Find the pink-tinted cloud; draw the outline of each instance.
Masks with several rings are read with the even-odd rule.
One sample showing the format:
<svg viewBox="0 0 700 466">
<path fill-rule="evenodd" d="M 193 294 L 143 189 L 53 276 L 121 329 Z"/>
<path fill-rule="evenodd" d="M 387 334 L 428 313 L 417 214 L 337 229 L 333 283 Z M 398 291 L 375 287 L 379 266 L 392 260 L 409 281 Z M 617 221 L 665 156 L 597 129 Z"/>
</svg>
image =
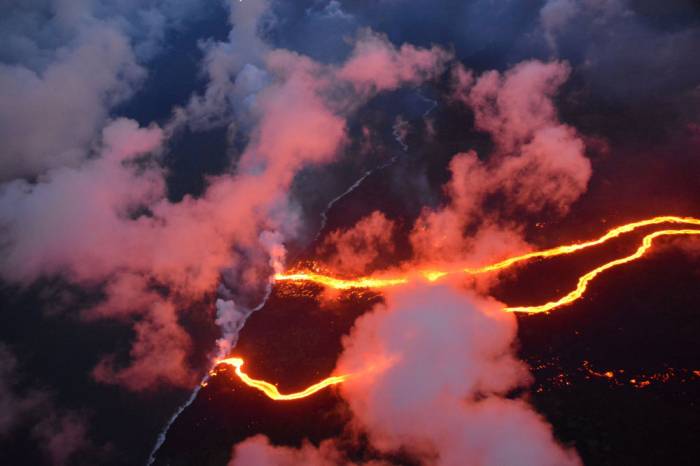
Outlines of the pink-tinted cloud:
<svg viewBox="0 0 700 466">
<path fill-rule="evenodd" d="M 526 61 L 517 65 L 502 75 L 495 72 L 489 72 L 480 77 L 469 91 L 465 99 L 474 111 L 476 127 L 490 134 L 496 145 L 495 153 L 489 162 L 487 169 L 494 185 L 508 195 L 508 201 L 531 212 L 537 212 L 550 206 L 560 213 L 565 213 L 573 202 L 586 190 L 591 174 L 591 163 L 585 156 L 583 142 L 573 127 L 559 122 L 553 98 L 559 88 L 569 76 L 569 66 L 560 62 L 543 63 L 536 61 Z M 457 93 L 465 93 L 464 89 L 458 89 Z"/>
<path fill-rule="evenodd" d="M 299 449 L 272 446 L 267 438 L 261 435 L 256 435 L 236 445 L 232 453 L 232 458 L 227 466 L 294 466 L 298 465 L 319 466 L 335 466 L 339 464 L 345 464 L 342 457 L 331 442 L 323 442 L 318 449 L 310 444 L 306 443 Z"/>
<path fill-rule="evenodd" d="M 325 440 L 317 446 L 305 441 L 299 449 L 281 446 L 275 446 L 270 443 L 269 439 L 262 435 L 255 435 L 234 446 L 228 466 L 295 466 L 299 465 L 310 466 L 357 466 L 361 464 L 349 460 L 339 449 L 333 440 Z M 390 463 L 379 460 L 371 460 L 360 463 L 364 466 L 390 466 Z"/>
<path fill-rule="evenodd" d="M 429 49 L 420 49 L 406 43 L 397 49 L 388 40 L 385 36 L 366 30 L 361 33 L 350 59 L 339 69 L 339 77 L 351 82 L 361 93 L 374 92 L 396 88 L 402 84 L 416 84 L 436 76 L 442 71 L 446 63 L 452 56 L 442 48 L 435 46 Z"/>
<path fill-rule="evenodd" d="M 492 176 L 480 161 L 474 152 L 456 155 L 450 162 L 451 179 L 444 188 L 448 198 L 447 205 L 437 209 L 425 209 L 414 225 L 410 238 L 415 260 L 420 263 L 433 264 L 456 262 L 467 262 L 474 265 L 482 264 L 504 256 L 525 251 L 530 248 L 523 238 L 520 226 L 499 217 L 498 212 L 488 212 L 483 207 L 486 196 L 498 187 L 492 184 Z M 470 234 L 466 233 L 470 226 L 472 230 Z"/>
<path fill-rule="evenodd" d="M 389 220 L 382 212 L 376 211 L 362 219 L 349 230 L 336 230 L 328 234 L 317 250 L 317 255 L 323 258 L 323 262 L 332 270 L 342 274 L 357 275 L 367 273 L 374 262 L 383 255 L 394 251 L 393 231 L 395 222 Z"/>
<path fill-rule="evenodd" d="M 340 388 L 342 395 L 349 403 L 357 429 L 367 432 L 373 445 L 381 451 L 389 452 L 404 449 L 434 465 L 480 464 L 485 465 L 513 464 L 528 465 L 574 465 L 580 463 L 574 454 L 555 443 L 548 424 L 522 400 L 504 397 L 510 390 L 530 383 L 527 366 L 516 358 L 513 347 L 516 334 L 516 322 L 513 315 L 502 312 L 501 303 L 447 286 L 416 285 L 387 294 L 386 304 L 359 318 L 349 336 L 344 340 L 344 351 L 338 362 L 337 372 L 358 374 Z"/>
<path fill-rule="evenodd" d="M 535 215 L 545 212 L 564 214 L 585 191 L 591 175 L 591 165 L 585 154 L 584 143 L 574 128 L 560 122 L 553 101 L 554 96 L 569 74 L 568 65 L 557 62 L 545 63 L 527 60 L 502 74 L 494 71 L 488 72 L 475 79 L 470 72 L 459 67 L 453 74 L 455 86 L 454 97 L 471 108 L 474 112 L 476 129 L 489 133 L 494 143 L 494 152 L 485 160 L 474 151 L 455 155 L 449 166 L 451 178 L 444 188 L 448 200 L 444 207 L 437 209 L 426 209 L 416 223 L 411 239 L 415 254 L 422 261 L 468 260 L 473 261 L 492 260 L 507 253 L 523 252 L 527 248 L 519 229 L 509 218 L 518 212 Z M 497 195 L 499 202 L 486 204 Z M 486 238 L 493 238 L 499 241 L 481 241 Z M 466 231 L 475 232 L 467 237 Z"/>
</svg>

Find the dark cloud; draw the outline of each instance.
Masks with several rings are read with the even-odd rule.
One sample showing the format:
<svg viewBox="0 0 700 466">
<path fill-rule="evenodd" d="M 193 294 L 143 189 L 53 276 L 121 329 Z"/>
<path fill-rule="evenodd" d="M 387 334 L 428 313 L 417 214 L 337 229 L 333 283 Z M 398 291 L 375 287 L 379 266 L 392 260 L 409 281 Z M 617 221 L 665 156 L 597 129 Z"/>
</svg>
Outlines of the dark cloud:
<svg viewBox="0 0 700 466">
<path fill-rule="evenodd" d="M 26 434 L 36 441 L 43 456 L 41 459 L 54 466 L 63 466 L 75 463 L 76 455 L 88 453 L 92 456 L 98 449 L 90 442 L 87 420 L 84 415 L 76 411 L 60 408 L 56 404 L 50 392 L 27 385 L 19 369 L 15 355 L 5 345 L 0 345 L 0 445 L 12 440 L 18 435 L 25 435 L 16 433 L 32 425 Z"/>
</svg>

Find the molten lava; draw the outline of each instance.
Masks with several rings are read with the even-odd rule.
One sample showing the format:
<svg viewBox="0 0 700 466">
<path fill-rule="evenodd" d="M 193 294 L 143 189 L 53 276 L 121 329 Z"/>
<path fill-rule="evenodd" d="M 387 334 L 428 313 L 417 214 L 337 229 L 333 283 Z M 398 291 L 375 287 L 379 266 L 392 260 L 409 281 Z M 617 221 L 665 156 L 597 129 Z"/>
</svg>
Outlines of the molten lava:
<svg viewBox="0 0 700 466">
<path fill-rule="evenodd" d="M 295 283 L 310 282 L 340 290 L 346 290 L 356 288 L 375 288 L 380 289 L 409 283 L 416 276 L 420 276 L 432 282 L 454 273 L 464 273 L 475 275 L 507 269 L 519 263 L 539 258 L 549 258 L 572 253 L 605 243 L 610 240 L 643 227 L 654 225 L 670 223 L 700 226 L 700 219 L 689 217 L 667 216 L 659 216 L 615 227 L 597 239 L 519 255 L 491 264 L 478 267 L 463 267 L 456 271 L 424 270 L 398 277 L 361 277 L 353 279 L 343 279 L 308 271 L 301 271 L 287 274 L 279 273 L 274 276 L 275 280 Z M 677 229 L 673 230 L 659 230 L 644 237 L 642 244 L 634 254 L 607 263 L 581 276 L 575 289 L 559 299 L 541 305 L 505 307 L 504 311 L 532 314 L 547 312 L 574 302 L 582 297 L 591 281 L 603 271 L 641 258 L 651 247 L 655 238 L 663 236 L 700 234 L 700 229 Z"/>
<path fill-rule="evenodd" d="M 355 279 L 342 279 L 316 273 L 312 272 L 301 272 L 299 273 L 285 274 L 279 273 L 274 276 L 275 280 L 280 281 L 305 282 L 313 282 L 321 285 L 340 290 L 346 290 L 356 288 L 384 288 L 409 283 L 409 278 L 390 278 L 362 277 Z"/>
<path fill-rule="evenodd" d="M 589 283 L 599 274 L 616 266 L 631 262 L 642 257 L 652 246 L 654 239 L 662 236 L 683 235 L 695 235 L 700 234 L 700 230 L 688 229 L 683 229 L 679 230 L 663 230 L 657 231 L 648 235 L 643 238 L 642 245 L 631 255 L 611 261 L 585 274 L 579 278 L 576 288 L 572 291 L 557 300 L 534 306 L 506 307 L 504 310 L 508 312 L 519 312 L 531 314 L 547 312 L 573 302 L 581 298 L 586 290 Z"/>
<path fill-rule="evenodd" d="M 554 248 L 528 253 L 503 260 L 503 261 L 477 268 L 466 268 L 464 271 L 471 274 L 476 274 L 505 269 L 517 263 L 526 261 L 537 258 L 548 258 L 573 253 L 584 249 L 603 244 L 610 240 L 643 227 L 667 223 L 674 223 L 700 226 L 700 219 L 689 217 L 667 216 L 659 216 L 619 226 L 610 230 L 605 234 L 599 238 L 581 243 L 559 246 Z"/>
<path fill-rule="evenodd" d="M 231 357 L 217 362 L 217 364 L 226 364 L 234 367 L 236 375 L 240 378 L 243 383 L 262 392 L 271 399 L 278 401 L 284 401 L 300 399 L 310 396 L 327 387 L 338 384 L 345 381 L 351 375 L 332 376 L 310 386 L 302 391 L 288 394 L 284 394 L 280 393 L 276 386 L 266 381 L 253 379 L 240 369 L 244 365 L 244 360 L 238 357 Z"/>
</svg>

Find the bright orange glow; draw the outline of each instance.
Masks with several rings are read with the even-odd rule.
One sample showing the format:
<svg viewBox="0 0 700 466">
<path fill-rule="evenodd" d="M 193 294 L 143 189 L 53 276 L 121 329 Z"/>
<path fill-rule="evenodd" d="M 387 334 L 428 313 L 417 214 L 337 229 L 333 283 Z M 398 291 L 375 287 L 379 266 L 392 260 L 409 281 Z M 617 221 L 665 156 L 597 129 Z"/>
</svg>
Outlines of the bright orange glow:
<svg viewBox="0 0 700 466">
<path fill-rule="evenodd" d="M 285 401 L 305 398 L 327 387 L 341 383 L 348 379 L 351 375 L 342 375 L 329 377 L 299 392 L 287 394 L 281 394 L 275 385 L 265 381 L 253 379 L 240 369 L 244 363 L 244 359 L 237 357 L 233 357 L 221 360 L 216 364 L 226 364 L 234 367 L 236 375 L 240 378 L 243 383 L 262 392 L 271 399 L 278 401 Z"/>
<path fill-rule="evenodd" d="M 700 234 L 700 230 L 690 229 L 682 229 L 680 230 L 660 230 L 647 235 L 643 238 L 642 245 L 631 255 L 611 261 L 581 276 L 575 289 L 557 300 L 548 302 L 542 305 L 532 306 L 506 307 L 504 310 L 508 312 L 519 312 L 533 314 L 547 312 L 575 301 L 581 298 L 592 280 L 601 273 L 616 266 L 631 262 L 640 258 L 652 247 L 653 241 L 657 238 L 662 236 L 685 235 L 696 235 Z"/>
<path fill-rule="evenodd" d="M 341 279 L 312 272 L 301 272 L 289 274 L 279 273 L 274 275 L 274 279 L 278 281 L 312 282 L 332 288 L 340 290 L 344 290 L 356 288 L 384 288 L 408 283 L 408 278 L 383 278 L 363 277 L 356 279 Z"/>
<path fill-rule="evenodd" d="M 451 272 L 439 271 L 424 271 L 420 273 L 428 280 L 428 281 L 433 282 L 449 274 Z"/>
<path fill-rule="evenodd" d="M 523 262 L 539 258 L 549 258 L 572 253 L 605 243 L 610 240 L 643 227 L 670 223 L 700 226 L 700 219 L 690 217 L 668 216 L 659 216 L 615 227 L 596 239 L 523 254 L 480 267 L 470 267 L 447 271 L 433 270 L 421 270 L 417 272 L 431 283 L 453 273 L 464 273 L 475 275 L 502 270 Z M 592 280 L 603 271 L 641 258 L 651 247 L 654 239 L 661 236 L 700 234 L 700 229 L 678 229 L 676 230 L 659 230 L 644 237 L 642 244 L 634 254 L 607 263 L 580 277 L 576 288 L 558 300 L 535 306 L 524 306 L 506 307 L 505 311 L 533 314 L 547 312 L 571 303 L 581 298 Z M 339 290 L 345 290 L 357 288 L 384 288 L 406 284 L 416 277 L 416 273 L 398 277 L 361 277 L 353 279 L 342 279 L 310 271 L 303 271 L 288 274 L 280 273 L 274 276 L 276 281 L 311 282 Z"/>
<path fill-rule="evenodd" d="M 553 248 L 529 253 L 506 259 L 500 262 L 476 268 L 466 268 L 465 272 L 473 274 L 477 274 L 504 269 L 509 267 L 517 263 L 526 261 L 537 258 L 548 258 L 571 253 L 602 244 L 610 240 L 643 227 L 660 224 L 668 223 L 672 223 L 692 225 L 700 225 L 700 219 L 689 217 L 667 216 L 660 216 L 623 225 L 612 229 L 602 236 L 596 239 L 580 243 L 560 246 Z"/>
</svg>

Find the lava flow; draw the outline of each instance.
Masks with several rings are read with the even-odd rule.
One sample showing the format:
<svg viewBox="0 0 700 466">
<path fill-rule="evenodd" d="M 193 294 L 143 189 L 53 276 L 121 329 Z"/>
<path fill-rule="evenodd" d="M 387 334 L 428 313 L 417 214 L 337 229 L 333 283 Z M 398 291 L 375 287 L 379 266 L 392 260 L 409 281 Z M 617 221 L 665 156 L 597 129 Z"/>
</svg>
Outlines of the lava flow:
<svg viewBox="0 0 700 466">
<path fill-rule="evenodd" d="M 572 253 L 605 243 L 610 240 L 643 227 L 668 223 L 692 225 L 700 225 L 700 219 L 689 217 L 667 216 L 659 216 L 619 226 L 610 230 L 602 236 L 593 240 L 528 253 L 516 256 L 494 263 L 475 268 L 465 267 L 450 271 L 422 270 L 417 273 L 430 281 L 435 281 L 452 274 L 463 273 L 474 275 L 502 270 L 523 262 L 539 258 L 549 258 Z M 505 311 L 531 314 L 547 312 L 571 303 L 581 298 L 585 292 L 590 281 L 602 272 L 619 265 L 631 262 L 642 257 L 651 247 L 655 238 L 662 236 L 700 234 L 700 229 L 678 229 L 676 230 L 659 230 L 644 237 L 642 244 L 634 254 L 611 261 L 581 276 L 575 289 L 559 299 L 541 305 L 506 307 Z M 415 274 L 396 277 L 361 277 L 353 279 L 343 279 L 308 271 L 301 271 L 289 274 L 279 273 L 274 276 L 276 281 L 288 281 L 294 283 L 310 282 L 340 290 L 359 288 L 384 288 L 409 283 Z"/>
<path fill-rule="evenodd" d="M 384 288 L 409 283 L 408 277 L 392 278 L 362 277 L 355 279 L 342 279 L 316 273 L 312 272 L 298 272 L 300 273 L 285 274 L 279 273 L 274 276 L 275 280 L 280 281 L 305 282 L 312 282 L 339 290 L 346 290 L 356 288 Z"/>
<path fill-rule="evenodd" d="M 280 393 L 276 386 L 266 381 L 253 379 L 240 369 L 244 363 L 244 359 L 237 357 L 232 357 L 220 360 L 216 364 L 226 364 L 234 367 L 236 375 L 240 378 L 243 383 L 262 392 L 271 399 L 278 401 L 284 401 L 300 399 L 310 396 L 327 387 L 341 383 L 348 379 L 350 375 L 331 376 L 317 383 L 310 386 L 302 391 L 288 394 L 284 394 Z"/>
<path fill-rule="evenodd" d="M 461 268 L 459 272 L 473 275 L 505 269 L 518 263 L 537 258 L 547 258 L 572 253 L 583 249 L 602 244 L 625 233 L 647 226 L 668 223 L 692 225 L 700 225 L 700 219 L 690 217 L 660 216 L 616 227 L 599 238 L 585 242 L 562 246 L 512 257 L 496 263 L 476 268 Z M 642 243 L 633 254 L 607 262 L 580 277 L 575 289 L 557 300 L 534 306 L 505 307 L 503 311 L 532 314 L 544 313 L 571 303 L 581 298 L 592 280 L 601 273 L 614 267 L 634 261 L 644 256 L 652 247 L 656 239 L 665 236 L 700 235 L 700 229 L 665 229 L 652 232 L 643 237 Z M 341 290 L 357 288 L 384 288 L 409 283 L 415 275 L 391 278 L 383 277 L 362 277 L 354 279 L 342 279 L 309 271 L 286 274 L 280 273 L 275 275 L 275 280 L 295 283 L 310 282 Z M 294 400 L 307 397 L 327 387 L 341 383 L 350 378 L 349 374 L 329 377 L 299 392 L 284 394 L 280 393 L 276 386 L 266 381 L 253 379 L 241 370 L 244 360 L 235 356 L 217 362 L 217 364 L 226 364 L 234 367 L 236 373 L 243 383 L 262 392 L 272 400 Z M 418 273 L 430 281 L 436 281 L 455 271 L 422 270 Z M 610 379 L 612 372 L 607 372 L 602 375 Z"/>
<path fill-rule="evenodd" d="M 685 235 L 695 235 L 700 234 L 700 230 L 690 229 L 683 229 L 679 230 L 662 230 L 654 232 L 644 237 L 641 246 L 631 255 L 611 261 L 581 276 L 578 281 L 577 287 L 566 295 L 557 300 L 548 302 L 542 305 L 532 306 L 506 307 L 504 310 L 510 312 L 519 312 L 531 314 L 546 312 L 573 302 L 581 298 L 586 290 L 588 285 L 596 276 L 604 271 L 623 264 L 631 262 L 642 257 L 652 246 L 654 239 L 662 236 Z"/>
</svg>

